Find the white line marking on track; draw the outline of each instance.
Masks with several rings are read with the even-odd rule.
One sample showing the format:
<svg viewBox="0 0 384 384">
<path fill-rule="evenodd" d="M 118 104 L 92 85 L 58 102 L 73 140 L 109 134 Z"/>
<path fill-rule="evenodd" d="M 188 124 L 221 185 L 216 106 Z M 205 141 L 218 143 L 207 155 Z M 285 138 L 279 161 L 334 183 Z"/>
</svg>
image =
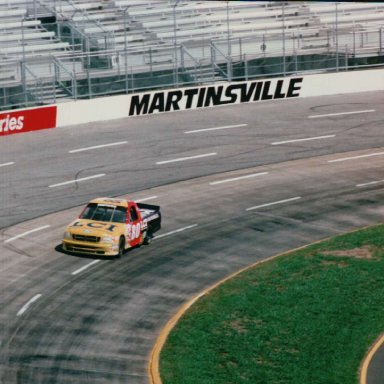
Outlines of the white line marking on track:
<svg viewBox="0 0 384 384">
<path fill-rule="evenodd" d="M 87 147 L 71 150 L 70 149 L 69 153 L 74 153 L 91 150 L 96 149 L 98 149 L 113 146 L 122 145 L 128 143 L 127 141 L 120 141 L 122 142 L 118 142 L 105 144 L 95 146 Z"/>
<path fill-rule="evenodd" d="M 156 199 L 159 197 L 157 196 L 153 195 L 155 196 L 144 197 L 146 198 L 137 199 L 136 202 L 142 202 L 150 200 Z"/>
<path fill-rule="evenodd" d="M 295 198 L 291 198 L 278 201 L 273 202 L 260 205 L 251 207 L 246 209 L 246 211 L 254 210 L 262 208 L 285 203 L 295 201 L 301 199 L 301 197 L 293 197 Z"/>
<path fill-rule="evenodd" d="M 209 131 L 220 130 L 238 128 L 248 126 L 248 124 L 239 124 L 235 125 L 225 126 L 209 128 L 193 130 L 183 132 L 186 134 L 197 133 Z"/>
<path fill-rule="evenodd" d="M 378 181 L 374 181 L 365 183 L 357 184 L 356 187 L 363 187 L 377 184 L 382 183 L 384 183 L 384 180 L 376 180 Z"/>
<path fill-rule="evenodd" d="M 17 312 L 17 316 L 20 316 L 25 313 L 32 303 L 36 301 L 41 297 L 42 297 L 42 294 L 37 294 L 32 298 Z"/>
<path fill-rule="evenodd" d="M 345 161 L 358 159 L 371 157 L 376 156 L 380 156 L 384 155 L 384 152 L 377 152 L 375 153 L 374 153 L 363 155 L 356 156 L 350 157 L 341 158 L 332 160 L 328 160 L 328 163 L 340 162 Z"/>
<path fill-rule="evenodd" d="M 198 155 L 187 157 L 180 158 L 169 160 L 164 161 L 156 162 L 157 165 L 160 165 L 174 162 L 178 162 L 183 161 L 190 160 L 207 157 L 217 155 L 216 151 L 215 153 L 210 153 L 199 155 Z"/>
<path fill-rule="evenodd" d="M 23 237 L 27 235 L 41 230 L 46 229 L 50 227 L 50 225 L 45 225 L 40 227 L 39 227 L 25 232 L 10 238 L 4 241 L 4 243 L 8 243 L 13 241 L 19 238 Z"/>
<path fill-rule="evenodd" d="M 375 112 L 374 108 L 370 110 L 364 110 L 348 112 L 333 113 L 329 114 L 315 115 L 308 116 L 309 119 L 320 118 L 325 117 L 338 116 L 354 114 L 364 113 L 368 113 Z"/>
<path fill-rule="evenodd" d="M 237 181 L 250 178 L 266 175 L 269 173 L 267 172 L 261 172 L 259 173 L 251 174 L 243 176 L 221 180 L 208 183 L 211 185 L 216 185 L 224 183 Z"/>
<path fill-rule="evenodd" d="M 79 182 L 88 180 L 105 176 L 105 174 L 99 174 L 95 175 L 87 177 L 77 179 L 64 182 L 51 185 L 49 185 L 49 188 L 52 188 L 65 185 Z"/>
<path fill-rule="evenodd" d="M 102 260 L 98 259 L 96 260 L 95 260 L 78 269 L 73 272 L 72 271 L 72 275 L 76 275 L 82 272 L 92 266 L 100 262 Z"/>
<path fill-rule="evenodd" d="M 324 136 L 310 137 L 306 138 L 290 140 L 275 142 L 271 143 L 271 145 L 278 145 L 292 143 L 308 141 L 315 140 L 325 139 L 329 138 L 333 138 L 337 135 L 326 135 Z"/>
<path fill-rule="evenodd" d="M 12 165 L 16 163 L 14 162 L 8 162 L 6 163 L 0 164 L 0 168 L 1 167 Z"/>
<path fill-rule="evenodd" d="M 194 228 L 198 226 L 198 224 L 194 224 L 192 225 L 175 230 L 167 233 L 155 236 L 153 239 L 157 239 L 172 235 L 176 233 L 177 233 L 190 229 Z"/>
</svg>

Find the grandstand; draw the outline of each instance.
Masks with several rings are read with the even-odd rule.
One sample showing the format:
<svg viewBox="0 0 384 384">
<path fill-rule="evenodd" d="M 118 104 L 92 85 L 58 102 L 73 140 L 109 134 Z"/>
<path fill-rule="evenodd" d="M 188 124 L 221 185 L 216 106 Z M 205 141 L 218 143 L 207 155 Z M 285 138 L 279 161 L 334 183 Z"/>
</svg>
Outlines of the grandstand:
<svg viewBox="0 0 384 384">
<path fill-rule="evenodd" d="M 158 87 L 173 87 L 224 81 L 239 81 L 264 76 L 281 76 L 309 71 L 339 71 L 364 66 L 383 65 L 383 40 L 384 3 L 357 2 L 266 1 L 262 2 L 238 1 L 144 0 L 0 0 L 0 106 L 2 110 L 115 94 L 136 92 L 143 89 L 154 89 Z"/>
</svg>

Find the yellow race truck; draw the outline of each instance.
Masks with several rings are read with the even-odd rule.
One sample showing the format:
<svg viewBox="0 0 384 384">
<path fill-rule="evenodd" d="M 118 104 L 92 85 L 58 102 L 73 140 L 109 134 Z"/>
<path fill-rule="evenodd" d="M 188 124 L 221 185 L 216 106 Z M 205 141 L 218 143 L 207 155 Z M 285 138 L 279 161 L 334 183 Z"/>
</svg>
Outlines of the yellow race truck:
<svg viewBox="0 0 384 384">
<path fill-rule="evenodd" d="M 161 215 L 159 206 L 141 203 L 137 203 L 131 200 L 104 197 L 91 200 L 80 215 L 78 219 L 74 220 L 66 229 L 62 243 L 63 250 L 69 252 L 91 255 L 110 256 L 116 256 L 121 257 L 127 249 L 143 244 L 150 244 L 153 234 L 161 228 Z"/>
</svg>

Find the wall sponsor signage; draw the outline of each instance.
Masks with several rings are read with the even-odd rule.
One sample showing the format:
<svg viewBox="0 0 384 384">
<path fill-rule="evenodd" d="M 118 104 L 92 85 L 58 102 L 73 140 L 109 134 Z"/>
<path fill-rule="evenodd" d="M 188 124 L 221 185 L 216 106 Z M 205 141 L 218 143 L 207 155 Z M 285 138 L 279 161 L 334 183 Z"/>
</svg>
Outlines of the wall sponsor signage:
<svg viewBox="0 0 384 384">
<path fill-rule="evenodd" d="M 283 99 L 299 97 L 302 83 L 304 77 L 294 77 L 296 78 L 275 79 L 258 81 L 235 83 L 202 87 L 190 88 L 185 89 L 144 93 L 131 96 L 129 108 L 129 116 L 137 116 L 165 112 L 200 108 L 220 105 L 244 103 L 245 102 L 255 102 L 265 100 Z"/>
<path fill-rule="evenodd" d="M 8 135 L 11 134 L 27 132 L 44 129 L 55 128 L 56 124 L 57 106 L 49 106 L 47 107 L 42 107 L 31 109 L 10 111 L 2 113 L 0 113 L 0 136 Z"/>
<path fill-rule="evenodd" d="M 58 104 L 57 127 L 84 124 L 99 121 L 109 121 L 115 119 L 121 119 L 131 116 L 145 116 L 158 113 L 234 104 L 253 102 L 294 100 L 300 98 L 356 93 L 371 91 L 382 91 L 384 87 L 384 69 L 371 69 L 365 70 L 299 75 L 295 75 L 291 77 L 286 77 L 251 80 L 246 82 L 237 82 L 205 85 L 204 86 L 144 92 L 140 93 L 96 98 L 88 100 L 79 100 Z"/>
</svg>

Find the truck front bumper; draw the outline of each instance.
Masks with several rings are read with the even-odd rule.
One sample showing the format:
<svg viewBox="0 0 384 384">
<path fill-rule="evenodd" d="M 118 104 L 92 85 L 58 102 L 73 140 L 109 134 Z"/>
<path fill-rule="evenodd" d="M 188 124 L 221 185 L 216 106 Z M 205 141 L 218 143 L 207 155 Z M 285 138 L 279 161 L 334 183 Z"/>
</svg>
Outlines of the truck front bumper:
<svg viewBox="0 0 384 384">
<path fill-rule="evenodd" d="M 64 239 L 62 243 L 63 250 L 68 252 L 88 255 L 111 256 L 116 256 L 118 253 L 118 245 L 114 244 L 105 243 L 90 243 Z"/>
</svg>

